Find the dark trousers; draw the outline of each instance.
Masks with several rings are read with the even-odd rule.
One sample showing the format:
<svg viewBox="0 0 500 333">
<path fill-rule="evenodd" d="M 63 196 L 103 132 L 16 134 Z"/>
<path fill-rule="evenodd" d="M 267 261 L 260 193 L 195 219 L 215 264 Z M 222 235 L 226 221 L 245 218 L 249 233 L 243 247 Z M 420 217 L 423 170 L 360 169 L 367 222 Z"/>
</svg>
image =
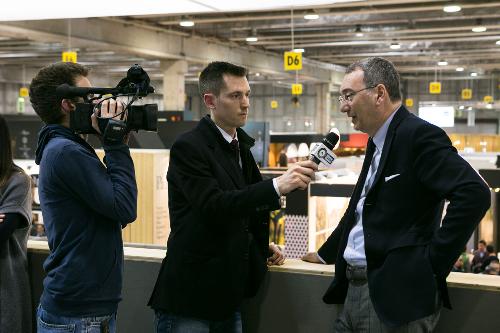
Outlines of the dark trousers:
<svg viewBox="0 0 500 333">
<path fill-rule="evenodd" d="M 389 327 L 380 321 L 375 311 L 369 295 L 369 290 L 367 281 L 365 268 L 355 268 L 349 266 L 346 272 L 349 280 L 349 286 L 344 306 L 339 316 L 335 321 L 334 332 L 339 333 L 349 332 L 392 333 L 415 333 L 432 332 L 437 324 L 439 318 L 441 306 L 439 305 L 437 311 L 432 315 L 417 320 L 396 328 Z M 437 296 L 437 302 L 440 303 L 440 301 Z"/>
</svg>

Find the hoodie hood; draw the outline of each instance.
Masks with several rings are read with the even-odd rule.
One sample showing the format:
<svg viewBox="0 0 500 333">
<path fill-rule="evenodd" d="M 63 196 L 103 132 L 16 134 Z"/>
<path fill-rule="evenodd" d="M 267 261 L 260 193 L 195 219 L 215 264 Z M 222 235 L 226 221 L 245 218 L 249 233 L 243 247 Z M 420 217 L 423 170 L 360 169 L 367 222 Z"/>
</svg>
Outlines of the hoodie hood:
<svg viewBox="0 0 500 333">
<path fill-rule="evenodd" d="M 76 134 L 70 129 L 61 125 L 55 124 L 44 125 L 40 131 L 38 136 L 38 140 L 37 147 L 35 154 L 35 161 L 37 165 L 39 165 L 43 155 L 43 152 L 46 146 L 51 139 L 57 137 L 61 137 L 75 142 L 81 145 L 92 153 L 95 154 L 94 150 L 86 141 Z"/>
</svg>

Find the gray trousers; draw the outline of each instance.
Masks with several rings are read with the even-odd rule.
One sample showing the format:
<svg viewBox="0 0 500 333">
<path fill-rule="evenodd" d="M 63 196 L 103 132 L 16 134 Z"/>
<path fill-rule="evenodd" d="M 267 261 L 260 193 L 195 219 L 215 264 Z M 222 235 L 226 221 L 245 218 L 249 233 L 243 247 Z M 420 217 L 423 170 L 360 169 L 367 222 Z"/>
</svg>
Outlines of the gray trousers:
<svg viewBox="0 0 500 333">
<path fill-rule="evenodd" d="M 334 333 L 354 332 L 387 333 L 385 332 L 396 333 L 415 333 L 432 332 L 437 324 L 439 318 L 441 306 L 438 306 L 436 313 L 396 328 L 389 327 L 380 321 L 373 307 L 369 294 L 368 283 L 361 284 L 349 283 L 348 291 L 345 303 L 343 308 L 335 322 L 334 329 Z"/>
</svg>

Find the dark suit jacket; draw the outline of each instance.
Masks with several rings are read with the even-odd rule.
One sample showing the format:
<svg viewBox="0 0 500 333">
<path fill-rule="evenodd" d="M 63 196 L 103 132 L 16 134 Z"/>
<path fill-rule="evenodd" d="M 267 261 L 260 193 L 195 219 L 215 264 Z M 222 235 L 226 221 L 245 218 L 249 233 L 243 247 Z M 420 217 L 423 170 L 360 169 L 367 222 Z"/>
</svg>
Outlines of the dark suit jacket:
<svg viewBox="0 0 500 333">
<path fill-rule="evenodd" d="M 450 307 L 446 284 L 446 278 L 464 246 L 490 205 L 490 192 L 488 187 L 472 167 L 458 155 L 444 131 L 409 113 L 403 105 L 395 115 L 388 130 L 375 180 L 365 200 L 363 211 L 363 227 L 370 297 L 380 320 L 391 326 L 397 326 L 431 314 L 435 311 L 436 290 L 439 290 L 445 306 Z M 335 278 L 323 298 L 326 303 L 344 303 L 349 283 L 345 276 L 346 262 L 343 257 L 349 233 L 355 223 L 355 211 L 367 174 L 373 151 L 368 151 L 361 172 L 346 212 L 338 226 L 317 253 L 328 263 L 335 263 Z M 440 223 L 445 199 L 450 201 L 441 228 Z M 386 176 L 400 175 L 386 181 Z"/>
<path fill-rule="evenodd" d="M 271 180 L 263 181 L 250 150 L 255 141 L 242 130 L 237 129 L 243 171 L 237 164 L 230 146 L 208 116 L 201 120 L 195 129 L 180 136 L 171 148 L 169 168 L 167 174 L 171 231 L 167 245 L 167 255 L 163 262 L 149 305 L 156 309 L 179 315 L 211 320 L 225 319 L 237 310 L 243 297 L 254 295 L 267 269 L 266 260 L 268 254 L 269 210 L 279 209 L 279 200 Z"/>
</svg>

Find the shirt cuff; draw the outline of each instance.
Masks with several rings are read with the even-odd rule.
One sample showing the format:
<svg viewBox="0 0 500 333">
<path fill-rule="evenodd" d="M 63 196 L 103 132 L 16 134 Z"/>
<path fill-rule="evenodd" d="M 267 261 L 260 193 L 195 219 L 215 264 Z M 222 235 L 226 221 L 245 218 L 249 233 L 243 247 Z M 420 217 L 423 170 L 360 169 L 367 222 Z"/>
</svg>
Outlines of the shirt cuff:
<svg viewBox="0 0 500 333">
<path fill-rule="evenodd" d="M 272 179 L 274 188 L 279 198 L 281 195 L 278 188 L 277 180 L 278 179 L 274 178 Z"/>
<path fill-rule="evenodd" d="M 326 261 L 322 260 L 324 259 L 319 255 L 320 254 L 316 252 L 317 258 L 324 264 L 326 264 Z"/>
</svg>

